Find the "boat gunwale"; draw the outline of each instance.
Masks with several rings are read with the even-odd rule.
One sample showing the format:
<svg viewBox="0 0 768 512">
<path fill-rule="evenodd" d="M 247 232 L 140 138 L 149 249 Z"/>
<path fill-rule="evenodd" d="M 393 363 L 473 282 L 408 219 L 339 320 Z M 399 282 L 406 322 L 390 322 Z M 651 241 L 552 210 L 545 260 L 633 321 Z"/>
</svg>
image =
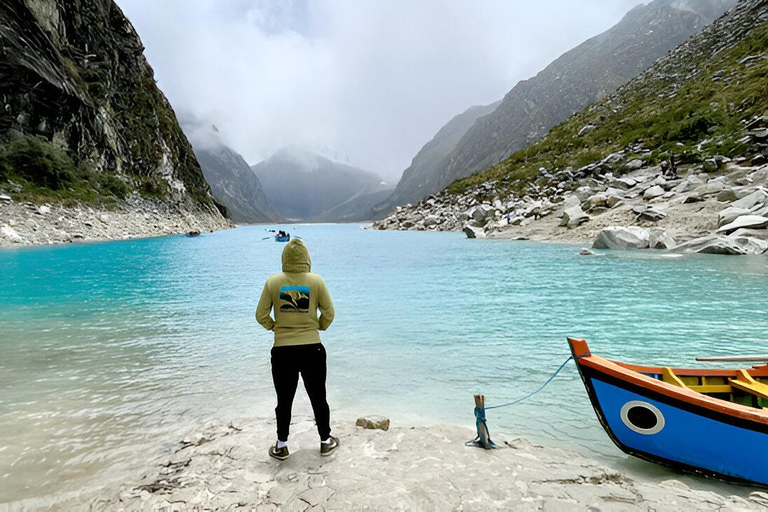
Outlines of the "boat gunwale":
<svg viewBox="0 0 768 512">
<path fill-rule="evenodd" d="M 688 388 L 682 388 L 651 377 L 640 372 L 655 373 L 660 373 L 661 368 L 630 365 L 626 367 L 622 364 L 591 354 L 585 340 L 568 338 L 577 365 L 587 367 L 595 371 L 609 376 L 617 380 L 632 384 L 656 394 L 694 406 L 702 408 L 727 416 L 759 424 L 764 427 L 768 427 L 768 411 L 758 409 L 712 397 Z M 715 372 L 731 372 L 735 378 L 737 370 L 715 370 Z M 694 375 L 707 375 L 700 372 Z"/>
<path fill-rule="evenodd" d="M 762 364 L 756 365 L 751 368 L 737 368 L 709 369 L 687 368 L 670 368 L 675 375 L 682 377 L 729 377 L 736 378 L 739 370 L 745 369 L 752 377 L 768 377 L 768 364 Z M 606 360 L 632 371 L 639 373 L 643 373 L 662 374 L 664 367 L 647 366 L 607 359 Z"/>
</svg>

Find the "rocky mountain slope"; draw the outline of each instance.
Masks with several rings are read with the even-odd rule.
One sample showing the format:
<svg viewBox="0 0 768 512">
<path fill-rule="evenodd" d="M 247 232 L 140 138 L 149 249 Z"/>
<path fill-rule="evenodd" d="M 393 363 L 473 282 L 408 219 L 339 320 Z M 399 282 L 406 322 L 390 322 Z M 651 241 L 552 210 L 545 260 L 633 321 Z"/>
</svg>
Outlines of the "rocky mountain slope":
<svg viewBox="0 0 768 512">
<path fill-rule="evenodd" d="M 251 167 L 262 183 L 268 199 L 278 213 L 291 220 L 338 222 L 349 222 L 370 219 L 372 208 L 391 192 L 391 188 L 376 174 L 343 164 L 337 163 L 302 149 L 292 147 L 280 150 L 267 160 Z"/>
<path fill-rule="evenodd" d="M 542 239 L 595 241 L 596 247 L 633 248 L 671 248 L 679 250 L 736 254 L 763 253 L 768 247 L 768 111 L 768 3 L 764 0 L 741 0 L 733 9 L 610 96 L 584 110 L 550 131 L 543 139 L 484 172 L 453 183 L 447 190 L 411 208 L 404 208 L 374 226 L 381 229 L 466 229 L 469 236 L 498 236 Z"/>
<path fill-rule="evenodd" d="M 375 218 L 386 216 L 395 206 L 418 202 L 428 195 L 440 190 L 440 177 L 439 172 L 446 158 L 454 149 L 463 136 L 478 119 L 493 112 L 500 102 L 496 102 L 490 105 L 471 107 L 464 112 L 451 119 L 418 153 L 413 159 L 411 165 L 406 169 L 392 194 L 384 201 L 374 207 L 373 213 Z"/>
<path fill-rule="evenodd" d="M 0 97 L 4 100 L 0 117 L 0 193 L 11 198 L 10 202 L 50 203 L 54 205 L 85 205 L 89 208 L 117 210 L 128 215 L 139 205 L 146 205 L 151 211 L 168 211 L 174 220 L 162 225 L 214 229 L 229 225 L 215 205 L 191 147 L 179 126 L 172 108 L 155 83 L 153 71 L 144 57 L 141 41 L 130 23 L 112 0 L 4 0 L 0 5 Z M 0 213 L 8 229 L 13 230 L 14 217 Z M 35 219 L 38 225 L 47 225 L 44 217 Z M 50 241 L 66 240 L 66 235 L 52 237 Z M 94 228 L 91 235 L 99 237 L 98 229 Z M 23 217 L 18 226 L 28 225 Z"/>
<path fill-rule="evenodd" d="M 519 82 L 490 114 L 479 118 L 466 132 L 440 164 L 435 166 L 428 179 L 422 178 L 416 183 L 405 183 L 398 189 L 409 188 L 408 201 L 392 201 L 402 205 L 438 192 L 454 180 L 479 172 L 538 140 L 554 126 L 586 106 L 604 97 L 635 76 L 690 36 L 698 32 L 733 4 L 735 0 L 655 0 L 649 4 L 637 6 L 612 28 L 565 53 L 532 78 Z"/>
<path fill-rule="evenodd" d="M 213 197 L 226 208 L 227 216 L 234 222 L 243 224 L 252 223 L 264 223 L 282 220 L 281 216 L 275 211 L 269 203 L 260 181 L 242 156 L 229 147 L 220 139 L 218 129 L 214 126 L 202 126 L 202 122 L 183 120 L 182 125 L 190 140 L 206 180 L 210 186 Z"/>
</svg>

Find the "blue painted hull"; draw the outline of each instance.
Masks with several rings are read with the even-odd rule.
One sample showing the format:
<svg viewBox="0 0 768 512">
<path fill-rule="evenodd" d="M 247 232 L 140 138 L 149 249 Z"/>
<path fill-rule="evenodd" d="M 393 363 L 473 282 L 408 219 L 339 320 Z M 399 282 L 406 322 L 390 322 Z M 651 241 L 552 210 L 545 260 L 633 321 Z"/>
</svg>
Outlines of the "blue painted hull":
<svg viewBox="0 0 768 512">
<path fill-rule="evenodd" d="M 740 483 L 768 488 L 768 410 L 740 405 L 667 383 L 651 367 L 631 367 L 593 356 L 583 340 L 569 340 L 581 376 L 598 418 L 613 442 L 625 453 L 680 470 Z"/>
<path fill-rule="evenodd" d="M 768 486 L 768 437 L 766 433 L 730 424 L 684 409 L 682 404 L 672 404 L 650 398 L 645 394 L 631 391 L 593 377 L 591 382 L 597 404 L 602 414 L 605 429 L 620 448 L 628 453 L 671 466 L 740 481 L 747 481 Z M 630 428 L 620 414 L 623 406 L 633 401 L 653 405 L 664 418 L 664 427 L 654 434 L 640 433 Z"/>
<path fill-rule="evenodd" d="M 278 242 L 286 242 L 290 241 L 290 236 L 285 236 L 287 237 L 275 237 L 275 241 Z"/>
</svg>

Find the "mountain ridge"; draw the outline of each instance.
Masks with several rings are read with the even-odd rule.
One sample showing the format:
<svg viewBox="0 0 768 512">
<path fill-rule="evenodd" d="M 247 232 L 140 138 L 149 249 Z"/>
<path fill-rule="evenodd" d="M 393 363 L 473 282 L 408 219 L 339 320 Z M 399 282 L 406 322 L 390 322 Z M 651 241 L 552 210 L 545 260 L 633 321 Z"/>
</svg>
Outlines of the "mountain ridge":
<svg viewBox="0 0 768 512">
<path fill-rule="evenodd" d="M 451 151 L 438 166 L 439 171 L 428 180 L 422 180 L 421 199 L 440 191 L 454 180 L 481 171 L 545 135 L 549 129 L 581 109 L 611 92 L 649 66 L 657 59 L 707 24 L 709 19 L 733 5 L 734 0 L 708 0 L 695 3 L 696 11 L 691 10 L 689 3 L 678 0 L 655 0 L 651 3 L 634 7 L 615 25 L 606 31 L 587 40 L 563 54 L 531 78 L 518 82 L 505 96 L 492 112 L 477 119 L 462 136 Z"/>
<path fill-rule="evenodd" d="M 370 219 L 373 205 L 382 200 L 382 193 L 390 188 L 382 178 L 374 173 L 344 164 L 338 163 L 298 147 L 288 147 L 278 151 L 266 160 L 250 167 L 263 185 L 267 198 L 278 213 L 291 220 L 312 221 L 341 221 L 348 222 Z M 354 199 L 355 208 L 350 208 L 348 202 Z M 339 207 L 337 215 L 332 212 Z M 347 208 L 339 208 L 346 203 Z"/>
</svg>

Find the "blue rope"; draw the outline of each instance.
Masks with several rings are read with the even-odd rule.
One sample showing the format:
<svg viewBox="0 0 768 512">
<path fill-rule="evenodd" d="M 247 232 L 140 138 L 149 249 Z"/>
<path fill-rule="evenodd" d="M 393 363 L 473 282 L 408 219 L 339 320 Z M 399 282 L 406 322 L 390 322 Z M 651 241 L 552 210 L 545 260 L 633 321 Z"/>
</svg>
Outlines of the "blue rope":
<svg viewBox="0 0 768 512">
<path fill-rule="evenodd" d="M 569 361 L 573 359 L 573 356 L 569 356 L 560 366 L 539 388 L 532 392 L 514 401 L 498 405 L 492 406 L 488 406 L 484 407 L 484 410 L 488 410 L 493 409 L 500 408 L 513 405 L 521 402 L 537 394 L 545 388 L 560 372 L 566 365 Z"/>
<path fill-rule="evenodd" d="M 496 444 L 490 439 L 490 434 L 487 425 L 487 421 L 485 415 L 486 410 L 499 408 L 513 405 L 521 402 L 535 395 L 544 389 L 560 372 L 574 356 L 569 356 L 559 367 L 538 389 L 518 399 L 508 403 L 480 408 L 475 406 L 474 413 L 476 420 L 477 437 L 473 440 L 465 443 L 470 446 L 483 446 L 482 440 L 481 425 L 485 425 L 485 429 L 488 434 L 487 443 L 491 448 L 495 448 Z"/>
</svg>

